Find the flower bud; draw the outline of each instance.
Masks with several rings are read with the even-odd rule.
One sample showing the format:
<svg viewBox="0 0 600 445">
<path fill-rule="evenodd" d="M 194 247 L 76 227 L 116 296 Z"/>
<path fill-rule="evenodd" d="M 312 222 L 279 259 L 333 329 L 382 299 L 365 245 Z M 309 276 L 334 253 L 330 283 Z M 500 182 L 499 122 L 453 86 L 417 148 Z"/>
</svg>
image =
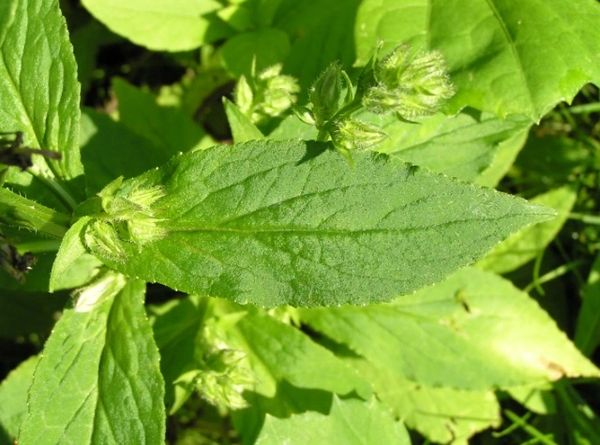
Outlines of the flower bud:
<svg viewBox="0 0 600 445">
<path fill-rule="evenodd" d="M 364 122 L 349 118 L 335 123 L 331 132 L 331 136 L 335 146 L 347 150 L 361 150 L 377 144 L 386 139 L 387 135 L 379 128 L 373 125 Z"/>
<path fill-rule="evenodd" d="M 341 67 L 338 63 L 332 63 L 322 72 L 313 85 L 310 90 L 309 99 L 313 106 L 313 112 L 317 126 L 319 127 L 324 123 L 334 116 L 337 111 L 342 107 L 347 94 L 344 89 L 344 82 L 346 78 L 343 73 Z"/>
<path fill-rule="evenodd" d="M 416 54 L 412 54 L 409 48 L 404 45 L 398 47 L 382 60 L 375 65 L 374 76 L 378 84 L 368 90 L 363 99 L 363 105 L 371 111 L 380 114 L 394 112 L 404 119 L 410 119 L 433 114 L 437 112 L 443 102 L 455 93 L 448 76 L 445 62 L 441 53 L 434 51 Z"/>
</svg>

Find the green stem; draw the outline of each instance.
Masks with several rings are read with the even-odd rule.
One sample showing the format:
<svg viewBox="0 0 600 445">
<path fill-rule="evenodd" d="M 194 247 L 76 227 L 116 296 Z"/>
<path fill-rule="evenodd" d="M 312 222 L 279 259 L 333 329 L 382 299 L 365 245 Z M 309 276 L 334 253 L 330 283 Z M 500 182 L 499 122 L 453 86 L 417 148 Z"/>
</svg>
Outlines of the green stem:
<svg viewBox="0 0 600 445">
<path fill-rule="evenodd" d="M 509 419 L 520 427 L 532 437 L 538 440 L 538 442 L 548 445 L 557 445 L 556 442 L 550 439 L 534 427 L 529 424 L 521 418 L 515 413 L 509 410 L 505 410 L 504 413 L 508 419 Z"/>
<path fill-rule="evenodd" d="M 600 225 L 600 216 L 584 214 L 575 212 L 571 212 L 568 216 L 569 219 L 577 220 L 588 224 L 595 225 Z"/>
<path fill-rule="evenodd" d="M 19 226 L 35 231 L 38 231 L 55 238 L 61 239 L 69 228 L 70 222 L 70 217 L 17 194 L 5 188 L 0 188 L 0 219 L 7 224 Z"/>
</svg>

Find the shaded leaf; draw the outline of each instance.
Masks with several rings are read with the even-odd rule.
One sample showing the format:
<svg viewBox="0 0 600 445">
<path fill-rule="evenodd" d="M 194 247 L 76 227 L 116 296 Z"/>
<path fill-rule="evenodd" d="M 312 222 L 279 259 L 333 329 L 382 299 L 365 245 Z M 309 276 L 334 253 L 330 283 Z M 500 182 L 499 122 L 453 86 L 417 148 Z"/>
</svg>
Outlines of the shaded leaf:
<svg viewBox="0 0 600 445">
<path fill-rule="evenodd" d="M 578 347 L 585 355 L 589 356 L 593 353 L 600 343 L 600 254 L 594 262 L 588 278 L 587 284 L 583 287 L 582 296 L 583 302 L 578 315 L 575 334 L 575 343 Z"/>
</svg>

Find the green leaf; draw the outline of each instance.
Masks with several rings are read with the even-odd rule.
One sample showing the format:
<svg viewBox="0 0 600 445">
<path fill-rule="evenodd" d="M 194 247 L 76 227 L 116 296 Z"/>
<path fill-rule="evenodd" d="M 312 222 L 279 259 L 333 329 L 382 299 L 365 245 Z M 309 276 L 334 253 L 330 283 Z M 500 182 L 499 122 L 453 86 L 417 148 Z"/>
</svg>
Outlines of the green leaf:
<svg viewBox="0 0 600 445">
<path fill-rule="evenodd" d="M 515 136 L 527 131 L 529 123 L 521 117 L 503 121 L 487 114 L 481 115 L 462 113 L 451 117 L 440 114 L 424 120 L 417 125 L 399 121 L 394 115 L 382 119 L 383 129 L 389 136 L 384 142 L 374 147 L 377 151 L 394 155 L 405 161 L 467 181 L 474 181 L 491 165 L 502 143 Z"/>
<path fill-rule="evenodd" d="M 359 59 L 365 63 L 369 56 L 369 50 L 379 38 L 388 44 L 388 48 L 407 39 L 440 50 L 446 57 L 457 92 L 451 103 L 455 111 L 467 105 L 504 116 L 511 114 L 523 114 L 537 121 L 558 102 L 571 99 L 586 82 L 600 82 L 600 69 L 597 63 L 597 55 L 600 51 L 600 5 L 592 0 L 535 0 L 517 3 L 509 0 L 491 0 L 483 2 L 476 0 L 435 0 L 429 1 L 365 0 L 359 10 L 356 24 Z"/>
<path fill-rule="evenodd" d="M 549 191 L 532 199 L 531 202 L 553 208 L 557 211 L 559 217 L 535 226 L 526 228 L 514 234 L 499 244 L 480 261 L 478 262 L 478 266 L 484 269 L 498 273 L 510 272 L 534 259 L 543 252 L 556 236 L 566 221 L 577 198 L 577 193 L 572 187 L 564 186 Z"/>
<path fill-rule="evenodd" d="M 230 28 L 216 16 L 216 11 L 221 8 L 220 2 L 213 0 L 130 0 L 125 3 L 118 0 L 83 0 L 82 3 L 93 16 L 114 32 L 129 39 L 133 42 L 153 50 L 180 51 L 190 50 L 225 37 L 231 34 Z"/>
<path fill-rule="evenodd" d="M 558 379 L 562 377 L 600 376 L 600 371 L 585 358 L 556 326 L 555 322 L 529 297 L 498 276 L 467 267 L 438 285 L 398 299 L 391 305 L 375 305 L 363 308 L 353 307 L 302 310 L 301 315 L 311 326 L 334 340 L 345 344 L 379 368 L 391 371 L 408 380 L 426 385 L 453 387 L 459 389 L 483 390 Z"/>
<path fill-rule="evenodd" d="M 282 62 L 286 57 L 290 50 L 290 45 L 288 35 L 281 30 L 269 28 L 265 28 L 237 35 L 229 40 L 220 48 L 220 52 L 225 68 L 232 74 L 237 77 L 241 75 L 250 76 L 252 64 L 256 62 L 256 72 L 259 72 L 271 66 Z"/>
<path fill-rule="evenodd" d="M 82 125 L 81 131 L 83 136 L 81 144 L 82 159 L 86 173 L 85 178 L 88 194 L 96 193 L 113 180 L 121 176 L 128 178 L 141 174 L 145 171 L 167 162 L 180 149 L 166 147 L 158 141 L 153 141 L 149 137 L 139 135 L 128 127 L 122 122 L 116 122 L 107 115 L 91 110 L 84 110 L 81 121 Z"/>
<path fill-rule="evenodd" d="M 298 329 L 278 321 L 269 316 L 260 314 L 256 309 L 242 317 L 232 330 L 232 335 L 238 336 L 239 347 L 248 354 L 254 371 L 257 375 L 258 385 L 255 391 L 271 398 L 275 395 L 277 384 L 284 380 L 298 388 L 319 389 L 343 395 L 354 392 L 363 397 L 369 397 L 372 392 L 368 383 L 357 375 L 351 368 L 333 355 L 330 351 L 315 343 Z"/>
<path fill-rule="evenodd" d="M 600 344 L 600 255 L 598 255 L 592 266 L 587 283 L 583 288 L 582 296 L 583 302 L 578 315 L 575 334 L 575 343 L 578 347 L 585 355 L 590 356 Z"/>
<path fill-rule="evenodd" d="M 416 430 L 431 441 L 438 443 L 462 443 L 476 433 L 485 429 L 499 426 L 501 422 L 499 404 L 493 390 L 471 391 L 461 390 L 445 387 L 435 387 L 409 381 L 400 375 L 389 370 L 378 368 L 365 360 L 352 358 L 350 361 L 371 384 L 379 399 L 397 418 L 401 418 L 408 427 Z"/>
<path fill-rule="evenodd" d="M 16 226 L 28 229 L 35 232 L 41 232 L 51 237 L 60 239 L 66 232 L 69 225 L 70 217 L 17 194 L 5 188 L 0 188 L 0 222 L 12 226 Z"/>
<path fill-rule="evenodd" d="M 260 131 L 251 121 L 248 117 L 241 112 L 237 105 L 225 98 L 223 101 L 227 117 L 232 132 L 234 143 L 240 143 L 252 140 L 259 140 L 265 138 Z"/>
<path fill-rule="evenodd" d="M 86 227 L 85 236 L 88 249 L 116 270 L 185 291 L 267 306 L 286 304 L 307 306 L 373 302 L 388 299 L 440 280 L 449 273 L 479 257 L 499 241 L 522 226 L 551 217 L 552 211 L 497 192 L 461 183 L 417 169 L 398 161 L 361 153 L 354 155 L 354 169 L 338 154 L 317 143 L 258 141 L 181 155 L 163 167 L 123 183 L 121 188 L 103 191 L 105 201 L 128 206 L 131 217 L 104 215 Z M 145 195 L 158 197 L 141 212 L 134 210 L 136 200 Z"/>
<path fill-rule="evenodd" d="M 143 307 L 144 282 L 138 281 L 126 282 L 123 276 L 109 272 L 80 293 L 73 309 L 65 311 L 47 342 L 31 387 L 27 413 L 18 441 L 23 444 L 90 443 L 111 443 L 118 444 L 135 443 L 164 444 L 165 424 L 163 381 L 159 369 L 159 357 Z"/>
<path fill-rule="evenodd" d="M 89 218 L 84 217 L 75 222 L 64 236 L 51 270 L 49 285 L 49 291 L 53 292 L 57 290 L 74 288 L 87 284 L 93 277 L 97 275 L 102 264 L 97 258 L 87 252 L 81 238 L 81 232 L 84 226 L 89 222 Z"/>
<path fill-rule="evenodd" d="M 61 152 L 62 160 L 43 160 L 36 156 L 36 162 L 42 169 L 47 164 L 54 175 L 62 179 L 72 179 L 84 173 L 79 158 L 78 136 L 79 126 L 79 100 L 80 88 L 77 78 L 77 69 L 65 22 L 59 8 L 58 0 L 33 0 L 25 2 L 17 0 L 5 0 L 0 3 L 0 95 L 2 102 L 0 109 L 0 132 L 23 131 L 25 145 Z"/>
<path fill-rule="evenodd" d="M 15 443 L 23 420 L 27 410 L 27 405 L 28 391 L 31 385 L 34 373 L 39 360 L 38 356 L 33 356 L 23 362 L 6 377 L 0 385 L 0 444 L 11 444 Z"/>
<path fill-rule="evenodd" d="M 284 443 L 288 445 L 322 444 L 337 445 L 370 444 L 387 444 L 410 445 L 410 440 L 408 434 L 401 423 L 395 421 L 385 409 L 374 398 L 366 402 L 354 399 L 341 400 L 334 396 L 330 413 L 326 415 L 314 412 L 309 412 L 282 419 L 267 415 L 263 428 L 256 442 L 257 445 L 278 445 Z"/>
<path fill-rule="evenodd" d="M 163 150 L 168 157 L 180 152 L 184 152 L 210 143 L 210 138 L 206 137 L 204 132 L 183 110 L 172 107 L 163 107 L 158 105 L 152 95 L 133 86 L 121 79 L 117 78 L 113 80 L 113 87 L 119 102 L 119 122 L 124 125 L 138 135 L 149 140 Z M 159 158 L 154 162 L 160 162 Z"/>
<path fill-rule="evenodd" d="M 291 45 L 289 54 L 284 64 L 284 72 L 297 78 L 301 86 L 305 91 L 326 67 L 337 60 L 344 66 L 351 66 L 355 59 L 355 44 L 354 37 L 350 31 L 354 26 L 357 10 L 360 0 L 282 0 L 273 22 L 275 27 L 286 31 L 290 36 Z"/>
</svg>

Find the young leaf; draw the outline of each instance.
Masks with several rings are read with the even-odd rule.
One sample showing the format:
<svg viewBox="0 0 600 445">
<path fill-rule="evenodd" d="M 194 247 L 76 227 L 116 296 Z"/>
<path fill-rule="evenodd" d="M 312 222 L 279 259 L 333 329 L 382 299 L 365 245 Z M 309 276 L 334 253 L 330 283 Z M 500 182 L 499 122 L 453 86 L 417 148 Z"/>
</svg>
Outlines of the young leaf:
<svg viewBox="0 0 600 445">
<path fill-rule="evenodd" d="M 10 444 L 15 443 L 24 417 L 27 410 L 27 403 L 28 391 L 32 383 L 34 372 L 38 363 L 39 357 L 33 356 L 23 362 L 7 376 L 0 385 L 0 443 L 5 444 Z M 4 436 L 5 433 L 9 437 Z"/>
<path fill-rule="evenodd" d="M 119 0 L 82 0 L 83 4 L 92 15 L 114 32 L 129 39 L 135 43 L 154 50 L 181 51 L 189 50 L 200 47 L 204 43 L 208 43 L 229 36 L 232 31 L 223 21 L 216 16 L 216 11 L 221 8 L 220 2 L 213 0 L 130 0 L 124 3 Z"/>
<path fill-rule="evenodd" d="M 109 212 L 87 226 L 85 233 L 87 247 L 107 264 L 124 273 L 163 283 L 175 289 L 266 306 L 288 304 L 304 306 L 363 303 L 385 300 L 440 280 L 449 273 L 479 257 L 507 235 L 523 226 L 552 217 L 552 211 L 509 196 L 428 173 L 398 161 L 378 158 L 366 153 L 356 154 L 354 168 L 325 144 L 297 142 L 256 141 L 234 146 L 222 146 L 177 157 L 161 168 L 124 182 L 120 188 L 106 194 L 130 206 L 129 219 Z M 132 197 L 158 188 L 165 194 L 152 205 L 134 211 Z M 157 236 L 144 242 L 135 242 L 131 228 L 137 224 L 150 227 Z"/>
<path fill-rule="evenodd" d="M 89 222 L 89 218 L 80 218 L 68 231 L 63 238 L 55 260 L 53 263 L 49 283 L 49 291 L 53 292 L 57 290 L 73 288 L 87 284 L 93 277 L 97 275 L 102 264 L 97 258 L 87 252 L 81 238 L 81 232 L 83 227 Z"/>
<path fill-rule="evenodd" d="M 19 442 L 24 444 L 87 443 L 109 442 L 123 444 L 135 443 L 164 444 L 165 424 L 163 380 L 159 370 L 159 357 L 145 313 L 143 303 L 144 283 L 140 281 L 127 282 L 119 274 L 109 273 L 80 292 L 73 309 L 65 311 L 47 342 L 30 390 L 27 415 L 22 425 Z"/>
<path fill-rule="evenodd" d="M 352 307 L 302 310 L 302 318 L 314 328 L 335 340 L 345 344 L 379 368 L 391 371 L 411 381 L 436 386 L 442 385 L 462 389 L 480 390 L 509 387 L 522 384 L 557 380 L 562 377 L 600 376 L 600 371 L 585 358 L 556 326 L 553 320 L 529 297 L 498 276 L 467 267 L 438 285 L 398 299 L 391 305 L 375 305 L 363 308 Z"/>
<path fill-rule="evenodd" d="M 361 400 L 351 399 L 342 400 L 334 396 L 331 409 L 328 415 L 315 412 L 308 412 L 283 419 L 267 415 L 263 428 L 256 442 L 257 445 L 278 445 L 283 443 L 290 445 L 321 444 L 338 445 L 385 444 L 410 445 L 410 439 L 407 432 L 400 422 L 395 421 L 382 405 L 377 400 L 373 398 L 366 402 Z"/>
<path fill-rule="evenodd" d="M 499 244 L 477 264 L 481 268 L 501 274 L 514 270 L 537 257 L 556 236 L 566 221 L 571 210 L 577 198 L 577 193 L 572 187 L 564 186 L 549 191 L 532 199 L 531 202 L 553 208 L 558 211 L 558 217 L 533 227 L 529 227 L 511 236 Z"/>
<path fill-rule="evenodd" d="M 226 98 L 223 101 L 227 117 L 232 132 L 234 143 L 240 143 L 252 140 L 259 140 L 265 138 L 260 131 L 247 116 L 243 114 L 237 106 Z"/>
<path fill-rule="evenodd" d="M 535 0 L 515 3 L 509 0 L 494 0 L 486 1 L 470 0 L 399 2 L 395 0 L 367 0 L 361 4 L 356 25 L 360 61 L 365 63 L 373 46 L 378 39 L 391 44 L 409 39 L 441 51 L 445 55 L 458 94 L 451 100 L 452 108 L 459 109 L 467 105 L 504 116 L 511 114 L 522 114 L 537 121 L 558 102 L 571 99 L 586 82 L 600 82 L 600 69 L 596 59 L 600 49 L 600 4 L 592 0 Z"/>
<path fill-rule="evenodd" d="M 2 102 L 0 109 L 0 131 L 23 131 L 25 145 L 59 152 L 63 157 L 59 160 L 45 159 L 54 175 L 62 179 L 72 179 L 82 174 L 83 170 L 79 157 L 78 137 L 80 112 L 79 105 L 80 86 L 77 80 L 77 69 L 71 44 L 69 40 L 65 21 L 60 12 L 58 0 L 33 0 L 24 2 L 17 0 L 5 0 L 0 3 L 0 95 Z"/>
</svg>

